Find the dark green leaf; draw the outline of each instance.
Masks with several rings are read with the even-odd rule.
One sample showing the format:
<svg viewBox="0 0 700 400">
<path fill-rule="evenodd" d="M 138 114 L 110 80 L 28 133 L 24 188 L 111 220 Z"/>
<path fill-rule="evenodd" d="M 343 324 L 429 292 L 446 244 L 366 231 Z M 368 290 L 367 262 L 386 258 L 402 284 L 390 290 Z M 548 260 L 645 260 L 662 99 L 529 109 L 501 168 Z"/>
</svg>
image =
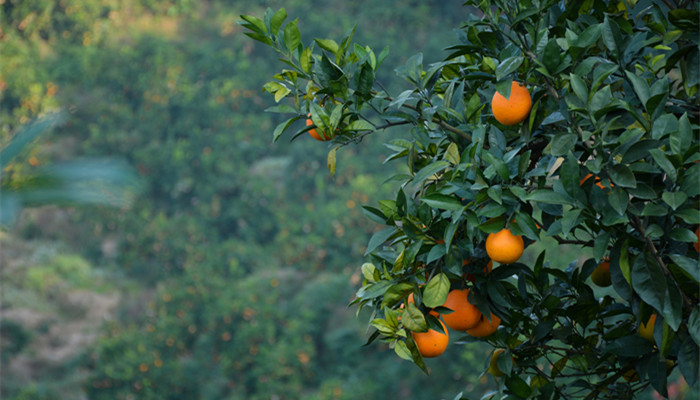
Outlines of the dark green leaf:
<svg viewBox="0 0 700 400">
<path fill-rule="evenodd" d="M 397 232 L 396 228 L 390 227 L 382 230 L 374 234 L 369 241 L 367 249 L 364 255 L 367 255 L 373 251 L 389 239 L 393 235 Z"/>
<path fill-rule="evenodd" d="M 618 164 L 609 169 L 609 173 L 612 180 L 615 184 L 622 187 L 635 188 L 637 184 L 634 173 L 630 169 L 630 168 L 623 164 Z"/>
<path fill-rule="evenodd" d="M 695 342 L 697 346 L 700 346 L 700 308 L 694 307 L 689 317 L 688 324 L 688 331 L 690 335 Z"/>
<path fill-rule="evenodd" d="M 446 161 L 437 161 L 428 165 L 420 170 L 414 177 L 413 182 L 416 185 L 418 185 L 428 178 L 442 171 L 450 166 L 450 163 Z"/>
<path fill-rule="evenodd" d="M 642 104 L 646 104 L 650 96 L 650 90 L 648 85 L 646 81 L 642 78 L 629 71 L 625 71 L 626 76 L 631 82 L 637 96 L 640 100 Z"/>
<path fill-rule="evenodd" d="M 629 201 L 629 195 L 623 190 L 617 187 L 612 187 L 608 195 L 608 199 L 609 203 L 614 210 L 620 215 L 624 215 Z"/>
<path fill-rule="evenodd" d="M 663 310 L 661 310 L 664 317 L 664 322 L 676 333 L 681 323 L 682 315 L 682 301 L 681 294 L 679 290 L 672 279 L 666 276 L 666 291 Z"/>
<path fill-rule="evenodd" d="M 679 368 L 688 385 L 692 386 L 696 384 L 700 375 L 700 351 L 696 342 L 688 336 L 683 341 L 680 347 L 678 357 Z M 697 307 L 694 311 L 698 311 Z"/>
<path fill-rule="evenodd" d="M 527 196 L 527 200 L 534 201 L 547 204 L 553 204 L 566 205 L 571 204 L 571 200 L 565 196 L 559 193 L 550 190 L 544 189 L 539 189 L 532 192 Z"/>
<path fill-rule="evenodd" d="M 461 203 L 456 197 L 452 196 L 445 195 L 437 193 L 433 193 L 420 199 L 420 201 L 434 208 L 446 210 L 453 210 L 453 211 L 462 209 L 464 207 Z"/>
<path fill-rule="evenodd" d="M 649 152 L 652 156 L 659 167 L 661 167 L 671 180 L 675 182 L 677 178 L 677 171 L 674 166 L 669 159 L 668 159 L 663 151 L 659 149 L 650 149 Z"/>
<path fill-rule="evenodd" d="M 689 277 L 693 279 L 696 283 L 700 283 L 700 268 L 696 259 L 691 258 L 678 254 L 673 254 L 669 256 L 687 275 Z"/>
<path fill-rule="evenodd" d="M 633 262 L 631 274 L 632 287 L 637 294 L 648 304 L 658 310 L 662 310 L 666 291 L 665 279 L 663 273 L 653 257 L 642 254 L 636 257 Z"/>
<path fill-rule="evenodd" d="M 575 134 L 564 133 L 554 137 L 551 142 L 550 145 L 551 154 L 555 156 L 561 156 L 573 150 L 578 138 Z"/>
<path fill-rule="evenodd" d="M 671 207 L 674 211 L 684 204 L 688 197 L 684 192 L 663 192 L 662 197 L 663 201 Z"/>
<path fill-rule="evenodd" d="M 506 381 L 505 383 L 506 387 L 510 390 L 516 395 L 522 398 L 527 398 L 531 394 L 532 390 L 528 384 L 518 375 L 515 375 L 506 377 Z"/>
<path fill-rule="evenodd" d="M 497 81 L 503 80 L 503 78 L 516 71 L 523 62 L 525 57 L 519 56 L 513 56 L 505 59 L 499 63 L 496 67 L 495 73 Z M 504 97 L 509 98 L 502 93 L 501 93 Z"/>
<path fill-rule="evenodd" d="M 676 154 L 682 154 L 686 152 L 690 146 L 693 138 L 691 126 L 687 113 L 684 113 L 679 120 L 678 130 L 671 132 L 670 138 L 669 142 L 670 142 L 671 151 Z"/>
</svg>

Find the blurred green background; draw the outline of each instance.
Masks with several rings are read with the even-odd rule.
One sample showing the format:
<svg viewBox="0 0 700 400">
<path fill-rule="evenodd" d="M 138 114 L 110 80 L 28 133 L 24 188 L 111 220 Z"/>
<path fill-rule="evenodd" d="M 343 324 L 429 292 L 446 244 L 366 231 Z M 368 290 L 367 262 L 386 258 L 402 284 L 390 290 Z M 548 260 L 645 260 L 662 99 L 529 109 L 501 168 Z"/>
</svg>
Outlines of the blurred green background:
<svg viewBox="0 0 700 400">
<path fill-rule="evenodd" d="M 394 195 L 383 181 L 397 166 L 381 164 L 387 152 L 381 143 L 401 130 L 379 134 L 340 152 L 335 179 L 326 170 L 327 145 L 306 135 L 293 142 L 272 143 L 272 130 L 282 116 L 263 112 L 275 101 L 260 88 L 281 66 L 274 53 L 244 36 L 237 22 L 240 14 L 262 15 L 266 7 L 285 7 L 291 18 L 297 18 L 306 43 L 314 37 L 340 38 L 357 23 L 356 42 L 391 51 L 379 79 L 393 91 L 401 90 L 392 70 L 420 50 L 428 60 L 440 61 L 443 48 L 453 43 L 463 14 L 460 1 L 376 1 L 4 0 L 2 6 L 0 144 L 3 148 L 24 125 L 58 109 L 68 112 L 68 120 L 21 152 L 3 172 L 5 184 L 67 160 L 105 158 L 123 161 L 135 169 L 142 180 L 141 193 L 125 207 L 28 206 L 0 234 L 2 273 L 2 399 L 404 399 L 453 398 L 457 393 L 496 384 L 480 377 L 488 347 L 454 345 L 450 354 L 431 364 L 434 373 L 429 377 L 379 343 L 364 347 L 368 315 L 347 307 L 359 283 L 365 243 L 378 227 L 364 216 L 359 206 Z"/>
<path fill-rule="evenodd" d="M 393 1 L 75 0 L 0 0 L 2 31 L 0 39 L 0 147 L 5 147 L 21 128 L 42 116 L 63 109 L 68 119 L 20 153 L 2 170 L 5 199 L 15 183 L 67 160 L 100 159 L 119 160 L 140 176 L 139 195 L 119 206 L 28 206 L 0 231 L 0 253 L 2 293 L 0 398 L 12 399 L 451 399 L 461 391 L 475 399 L 498 383 L 483 373 L 490 347 L 477 344 L 459 345 L 455 334 L 447 355 L 427 362 L 433 373 L 429 377 L 379 343 L 364 347 L 368 315 L 347 307 L 361 280 L 359 269 L 367 240 L 379 227 L 365 218 L 359 206 L 394 196 L 384 180 L 398 166 L 382 164 L 387 138 L 404 134 L 399 129 L 378 134 L 339 152 L 335 179 L 325 169 L 328 146 L 305 135 L 295 141 L 272 143 L 272 129 L 283 117 L 263 111 L 275 103 L 260 88 L 281 66 L 274 53 L 244 36 L 237 22 L 239 14 L 262 15 L 266 7 L 285 7 L 291 19 L 298 18 L 303 40 L 341 37 L 357 23 L 356 42 L 379 50 L 389 45 L 390 53 L 378 78 L 394 94 L 401 90 L 392 71 L 414 53 L 423 52 L 425 60 L 440 61 L 444 48 L 457 41 L 456 29 L 467 13 L 458 0 Z M 566 264 L 580 256 L 575 248 L 559 252 Z"/>
</svg>

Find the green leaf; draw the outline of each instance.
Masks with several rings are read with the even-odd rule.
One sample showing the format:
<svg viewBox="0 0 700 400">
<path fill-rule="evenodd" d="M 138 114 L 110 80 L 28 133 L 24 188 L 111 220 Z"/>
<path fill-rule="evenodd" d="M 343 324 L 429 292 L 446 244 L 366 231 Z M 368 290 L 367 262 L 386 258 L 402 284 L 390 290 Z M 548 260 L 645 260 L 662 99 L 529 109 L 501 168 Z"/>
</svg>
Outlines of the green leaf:
<svg viewBox="0 0 700 400">
<path fill-rule="evenodd" d="M 698 382 L 698 378 L 700 375 L 700 351 L 697 344 L 697 339 L 689 337 L 688 335 L 683 341 L 680 347 L 678 357 L 679 369 L 690 387 L 694 385 Z M 694 311 L 695 312 L 699 311 L 696 307 Z M 692 341 L 695 339 L 696 342 Z"/>
<path fill-rule="evenodd" d="M 672 152 L 676 154 L 683 154 L 690 148 L 693 136 L 690 122 L 688 116 L 687 111 L 679 120 L 678 130 L 671 133 L 669 140 L 671 149 Z"/>
<path fill-rule="evenodd" d="M 700 283 L 700 268 L 696 259 L 694 259 L 678 254 L 671 254 L 670 257 L 678 267 L 682 269 L 687 275 L 689 277 L 694 280 L 695 283 Z"/>
<path fill-rule="evenodd" d="M 376 328 L 378 331 L 387 336 L 390 336 L 394 334 L 396 329 L 389 324 L 386 320 L 379 318 L 377 318 L 370 321 L 370 325 Z"/>
<path fill-rule="evenodd" d="M 330 171 L 331 176 L 334 176 L 336 169 L 336 152 L 337 148 L 334 148 L 329 151 L 327 158 L 327 166 L 329 173 Z"/>
<path fill-rule="evenodd" d="M 315 38 L 314 41 L 323 49 L 328 51 L 334 55 L 337 55 L 338 51 L 340 47 L 339 47 L 338 43 L 331 39 L 321 39 Z"/>
<path fill-rule="evenodd" d="M 298 27 L 297 28 L 298 19 L 295 20 L 287 24 L 284 29 L 284 40 L 286 47 L 291 54 L 298 48 L 301 43 L 301 36 Z"/>
<path fill-rule="evenodd" d="M 517 375 L 514 375 L 506 377 L 505 386 L 517 396 L 521 398 L 527 398 L 531 394 L 532 390 L 528 384 L 521 377 Z"/>
<path fill-rule="evenodd" d="M 679 290 L 671 278 L 666 277 L 666 291 L 663 310 L 661 310 L 664 317 L 664 322 L 675 332 L 677 332 L 682 320 L 682 298 Z"/>
<path fill-rule="evenodd" d="M 662 310 L 666 291 L 665 279 L 663 273 L 653 257 L 643 254 L 636 256 L 633 263 L 631 274 L 632 288 L 646 303 L 658 310 Z"/>
<path fill-rule="evenodd" d="M 569 78 L 570 76 L 570 82 L 572 89 L 579 100 L 584 104 L 586 104 L 588 100 L 588 90 L 586 85 L 584 81 L 578 76 L 570 72 Z"/>
<path fill-rule="evenodd" d="M 613 166 L 608 171 L 611 178 L 615 185 L 622 187 L 632 188 L 636 188 L 637 184 L 636 179 L 634 174 L 629 167 L 623 164 L 618 164 Z"/>
<path fill-rule="evenodd" d="M 527 195 L 526 200 L 530 201 L 534 201 L 547 204 L 553 204 L 566 205 L 571 204 L 571 200 L 565 196 L 557 192 L 545 189 L 537 189 Z"/>
<path fill-rule="evenodd" d="M 374 234 L 369 241 L 367 249 L 364 255 L 366 256 L 377 248 L 389 239 L 393 235 L 397 232 L 396 228 L 392 227 L 388 227 Z"/>
<path fill-rule="evenodd" d="M 688 197 L 684 192 L 663 192 L 662 197 L 663 201 L 671 207 L 674 211 L 684 204 Z"/>
<path fill-rule="evenodd" d="M 623 190 L 617 187 L 615 187 L 610 190 L 608 197 L 608 201 L 611 206 L 619 215 L 623 215 L 626 211 L 629 200 L 629 195 Z"/>
<path fill-rule="evenodd" d="M 685 228 L 675 228 L 670 232 L 669 237 L 674 240 L 681 242 L 694 243 L 698 241 L 698 239 L 694 232 L 689 229 Z"/>
<path fill-rule="evenodd" d="M 400 340 L 396 342 L 394 349 L 395 353 L 401 358 L 405 360 L 410 361 L 412 360 L 412 355 L 405 342 L 401 340 Z"/>
<path fill-rule="evenodd" d="M 368 122 L 363 120 L 358 120 L 351 122 L 346 128 L 346 130 L 353 131 L 372 131 L 374 130 L 374 126 Z"/>
<path fill-rule="evenodd" d="M 414 177 L 413 182 L 416 185 L 418 185 L 428 178 L 442 171 L 451 165 L 446 161 L 437 161 L 428 165 L 420 170 Z"/>
<path fill-rule="evenodd" d="M 361 267 L 361 271 L 365 279 L 366 279 L 370 282 L 374 282 L 378 279 L 375 276 L 376 271 L 377 273 L 377 268 L 371 263 L 364 263 Z"/>
<path fill-rule="evenodd" d="M 700 308 L 694 307 L 689 317 L 688 324 L 688 332 L 697 345 L 700 346 Z"/>
<path fill-rule="evenodd" d="M 507 181 L 509 177 L 509 171 L 508 167 L 503 160 L 495 156 L 487 151 L 482 151 L 481 155 L 487 163 L 494 167 L 499 176 L 503 181 Z"/>
<path fill-rule="evenodd" d="M 401 321 L 404 326 L 408 329 L 414 332 L 425 332 L 428 330 L 428 326 L 425 317 L 418 307 L 412 302 L 407 302 L 404 310 L 401 317 Z"/>
<path fill-rule="evenodd" d="M 366 299 L 372 299 L 381 296 L 392 286 L 392 282 L 386 280 L 382 280 L 377 282 L 368 284 L 360 289 L 357 294 L 358 297 Z"/>
<path fill-rule="evenodd" d="M 630 335 L 628 336 L 624 336 L 611 341 L 605 346 L 605 351 L 621 356 L 628 357 L 637 357 L 651 352 L 654 346 L 646 339 L 636 335 Z"/>
<path fill-rule="evenodd" d="M 450 282 L 445 273 L 439 273 L 432 278 L 425 287 L 423 293 L 423 303 L 428 307 L 434 308 L 443 305 L 445 302 L 450 289 Z"/>
<path fill-rule="evenodd" d="M 301 118 L 300 116 L 295 116 L 277 125 L 273 133 L 273 141 L 275 141 L 276 142 L 279 138 L 290 125 L 294 122 Z"/>
<path fill-rule="evenodd" d="M 276 36 L 278 32 L 281 25 L 286 18 L 287 16 L 286 10 L 284 8 L 280 8 L 272 17 L 270 23 L 271 35 Z"/>
<path fill-rule="evenodd" d="M 686 208 L 681 210 L 676 211 L 675 216 L 681 218 L 685 223 L 696 225 L 700 224 L 700 210 L 692 208 Z"/>
<path fill-rule="evenodd" d="M 650 96 L 650 90 L 646 80 L 639 77 L 633 73 L 629 71 L 625 71 L 626 76 L 631 82 L 634 90 L 643 105 L 646 104 Z"/>
<path fill-rule="evenodd" d="M 590 26 L 583 31 L 573 43 L 572 47 L 586 48 L 592 46 L 600 37 L 603 29 L 603 25 L 599 23 Z"/>
<path fill-rule="evenodd" d="M 501 81 L 505 77 L 510 74 L 516 71 L 524 61 L 524 56 L 513 56 L 505 59 L 499 63 L 496 67 L 495 73 L 497 81 Z M 504 95 L 507 99 L 509 97 Z"/>
<path fill-rule="evenodd" d="M 443 157 L 444 159 L 445 160 L 455 165 L 459 164 L 461 159 L 459 152 L 459 149 L 456 143 L 452 142 L 448 145 L 448 146 Z"/>
<path fill-rule="evenodd" d="M 455 197 L 442 194 L 438 193 L 433 193 L 420 199 L 420 201 L 434 208 L 446 210 L 450 210 L 455 211 L 464 208 L 460 201 Z"/>
<path fill-rule="evenodd" d="M 575 134 L 564 133 L 556 136 L 551 140 L 550 146 L 551 154 L 555 156 L 561 156 L 566 154 L 573 150 L 578 138 Z"/>
<path fill-rule="evenodd" d="M 311 73 L 313 60 L 312 57 L 312 51 L 310 47 L 306 47 L 302 52 L 301 56 L 300 57 L 300 63 L 303 71 L 307 73 Z"/>
<path fill-rule="evenodd" d="M 654 160 L 664 171 L 673 182 L 675 182 L 677 178 L 677 171 L 674 166 L 669 159 L 668 159 L 663 151 L 659 149 L 650 149 L 649 152 L 652 156 Z"/>
</svg>

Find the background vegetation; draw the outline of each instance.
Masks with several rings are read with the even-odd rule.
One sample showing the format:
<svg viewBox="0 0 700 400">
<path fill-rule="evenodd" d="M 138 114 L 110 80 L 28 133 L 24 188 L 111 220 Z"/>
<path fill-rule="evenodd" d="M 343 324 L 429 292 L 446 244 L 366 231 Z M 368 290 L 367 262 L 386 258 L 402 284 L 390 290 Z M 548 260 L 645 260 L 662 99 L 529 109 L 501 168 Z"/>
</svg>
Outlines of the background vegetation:
<svg viewBox="0 0 700 400">
<path fill-rule="evenodd" d="M 428 61 L 444 58 L 443 48 L 457 37 L 453 29 L 469 16 L 459 1 L 386 2 L 127 0 L 6 0 L 2 2 L 0 147 L 6 147 L 22 127 L 61 108 L 68 119 L 12 160 L 2 172 L 4 199 L 15 182 L 30 181 L 35 174 L 67 160 L 108 159 L 121 161 L 138 171 L 140 195 L 116 208 L 100 206 L 27 208 L 0 233 L 2 273 L 2 397 L 9 399 L 265 399 L 452 398 L 457 392 L 481 393 L 497 384 L 484 374 L 489 348 L 474 345 L 462 346 L 433 365 L 430 377 L 408 362 L 400 362 L 383 346 L 360 347 L 366 341 L 365 316 L 346 308 L 362 280 L 359 270 L 368 237 L 380 228 L 364 217 L 360 205 L 374 199 L 395 197 L 383 183 L 396 166 L 379 167 L 389 151 L 381 145 L 387 137 L 405 135 L 399 128 L 375 135 L 340 153 L 334 179 L 325 171 L 328 147 L 305 136 L 294 142 L 271 144 L 271 134 L 281 117 L 261 112 L 274 103 L 259 90 L 276 69 L 276 56 L 246 38 L 237 22 L 239 14 L 261 15 L 266 7 L 284 7 L 309 37 L 341 37 L 357 23 L 356 39 L 379 49 L 389 45 L 390 51 L 378 80 L 393 89 L 393 69 L 419 50 Z M 576 248 L 561 252 L 569 261 L 580 256 Z"/>
</svg>

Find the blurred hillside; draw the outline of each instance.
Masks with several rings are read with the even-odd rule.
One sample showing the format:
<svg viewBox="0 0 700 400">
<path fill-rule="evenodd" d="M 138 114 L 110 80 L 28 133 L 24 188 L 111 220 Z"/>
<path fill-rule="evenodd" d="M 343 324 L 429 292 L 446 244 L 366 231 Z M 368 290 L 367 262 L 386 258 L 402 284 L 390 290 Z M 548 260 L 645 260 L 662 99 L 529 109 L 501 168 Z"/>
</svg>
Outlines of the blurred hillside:
<svg viewBox="0 0 700 400">
<path fill-rule="evenodd" d="M 387 152 L 381 145 L 386 137 L 368 138 L 362 144 L 340 150 L 335 179 L 325 169 L 328 146 L 305 135 L 292 143 L 271 143 L 278 116 L 262 111 L 275 103 L 260 88 L 279 66 L 274 56 L 243 35 L 236 22 L 240 14 L 262 15 L 266 7 L 285 7 L 291 18 L 298 18 L 303 40 L 341 37 L 357 23 L 356 42 L 391 50 L 378 79 L 396 93 L 393 69 L 419 50 L 426 60 L 439 61 L 464 15 L 459 1 L 356 1 L 30 0 L 1 1 L 0 147 L 5 146 L 22 125 L 56 109 L 69 111 L 69 121 L 40 139 L 3 171 L 3 184 L 63 160 L 97 157 L 118 158 L 137 168 L 146 188 L 130 207 L 44 207 L 24 209 L 16 224 L 0 231 L 2 274 L 2 371 L 0 393 L 3 399 L 403 399 L 453 398 L 457 393 L 496 384 L 479 377 L 488 349 L 454 345 L 454 353 L 440 359 L 429 377 L 379 344 L 364 347 L 366 317 L 346 308 L 359 282 L 365 243 L 376 227 L 363 213 L 360 205 L 393 195 L 381 184 L 394 166 L 381 164 Z M 380 135 L 402 135 L 401 130 Z"/>
</svg>

